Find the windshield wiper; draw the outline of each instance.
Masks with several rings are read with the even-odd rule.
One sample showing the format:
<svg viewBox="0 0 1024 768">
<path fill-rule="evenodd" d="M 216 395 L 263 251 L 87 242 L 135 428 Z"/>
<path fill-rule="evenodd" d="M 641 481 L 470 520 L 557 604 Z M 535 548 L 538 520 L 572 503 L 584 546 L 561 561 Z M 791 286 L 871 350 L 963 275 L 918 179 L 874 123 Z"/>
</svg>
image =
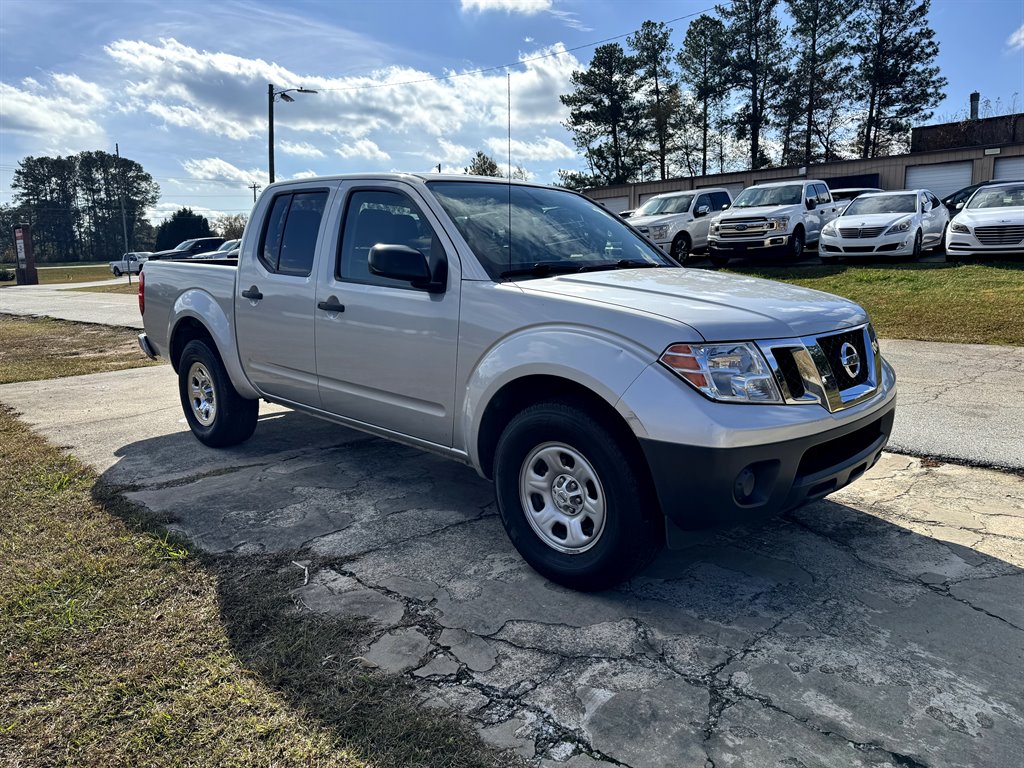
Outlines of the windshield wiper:
<svg viewBox="0 0 1024 768">
<path fill-rule="evenodd" d="M 582 266 L 578 268 L 577 272 L 582 272 L 599 271 L 613 269 L 648 268 L 671 266 L 666 264 L 661 264 L 640 260 L 626 259 L 622 259 L 615 262 L 607 262 L 596 264 Z"/>
<path fill-rule="evenodd" d="M 539 277 L 555 274 L 571 273 L 580 271 L 580 266 L 566 262 L 539 262 L 529 266 L 506 270 L 499 274 L 500 278 L 524 275 L 529 275 Z"/>
</svg>

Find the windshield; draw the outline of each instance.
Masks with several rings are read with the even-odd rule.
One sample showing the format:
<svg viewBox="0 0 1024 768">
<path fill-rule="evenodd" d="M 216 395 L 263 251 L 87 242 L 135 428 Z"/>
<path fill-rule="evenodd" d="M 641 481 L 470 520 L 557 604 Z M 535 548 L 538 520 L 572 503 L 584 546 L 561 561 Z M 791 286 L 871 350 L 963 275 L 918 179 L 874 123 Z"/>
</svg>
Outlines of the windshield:
<svg viewBox="0 0 1024 768">
<path fill-rule="evenodd" d="M 680 196 L 657 197 L 649 199 L 633 212 L 632 218 L 654 215 L 684 213 L 688 211 L 694 195 L 682 195 Z"/>
<path fill-rule="evenodd" d="M 429 183 L 430 188 L 492 279 L 509 276 L 512 272 L 542 274 L 624 266 L 676 266 L 672 261 L 629 228 L 621 219 L 581 196 L 557 189 L 489 183 L 440 181 Z"/>
<path fill-rule="evenodd" d="M 1024 206 L 1024 185 L 1012 185 L 1014 186 L 990 187 L 982 187 L 974 195 L 967 204 L 968 209 L 1015 207 Z"/>
<path fill-rule="evenodd" d="M 188 250 L 197 241 L 195 239 L 183 241 L 176 246 L 173 250 L 177 251 Z"/>
<path fill-rule="evenodd" d="M 745 208 L 763 206 L 796 205 L 802 203 L 803 193 L 803 185 L 797 184 L 778 187 L 750 187 L 742 191 L 733 202 L 732 208 Z"/>
<path fill-rule="evenodd" d="M 901 194 L 899 195 L 883 195 L 858 197 L 849 205 L 843 215 L 848 216 L 897 213 L 916 213 L 917 194 Z"/>
<path fill-rule="evenodd" d="M 228 240 L 223 243 L 217 250 L 219 252 L 229 251 L 236 247 L 241 240 Z"/>
</svg>

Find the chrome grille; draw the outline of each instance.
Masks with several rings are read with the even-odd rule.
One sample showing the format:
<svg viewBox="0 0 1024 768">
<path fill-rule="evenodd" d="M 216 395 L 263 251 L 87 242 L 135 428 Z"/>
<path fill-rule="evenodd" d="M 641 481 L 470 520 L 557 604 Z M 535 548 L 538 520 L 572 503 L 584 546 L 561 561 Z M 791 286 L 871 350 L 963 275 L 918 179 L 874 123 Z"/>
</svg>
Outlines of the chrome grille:
<svg viewBox="0 0 1024 768">
<path fill-rule="evenodd" d="M 873 238 L 880 236 L 886 227 L 883 226 L 878 226 L 874 227 L 848 228 L 838 228 L 842 238 L 847 239 Z"/>
<path fill-rule="evenodd" d="M 876 393 L 882 375 L 882 360 L 877 344 L 870 335 L 869 326 L 865 326 L 826 335 L 765 341 L 757 342 L 775 375 L 776 381 L 786 402 L 790 404 L 820 404 L 832 413 L 853 406 Z M 860 365 L 853 376 L 842 363 L 842 351 L 845 344 L 851 344 L 856 351 Z"/>
<path fill-rule="evenodd" d="M 975 234 L 980 243 L 986 245 L 1016 245 L 1024 241 L 1024 225 L 998 225 L 994 226 L 975 227 Z"/>
<path fill-rule="evenodd" d="M 747 219 L 723 221 L 720 223 L 719 234 L 722 238 L 762 237 L 770 230 L 767 221 L 763 218 L 753 218 Z"/>
</svg>

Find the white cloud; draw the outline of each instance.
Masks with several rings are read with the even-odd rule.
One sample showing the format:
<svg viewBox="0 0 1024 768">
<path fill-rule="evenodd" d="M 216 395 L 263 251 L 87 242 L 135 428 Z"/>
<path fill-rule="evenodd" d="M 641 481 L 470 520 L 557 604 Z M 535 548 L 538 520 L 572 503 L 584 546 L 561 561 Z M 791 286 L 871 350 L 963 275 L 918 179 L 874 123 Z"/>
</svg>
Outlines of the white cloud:
<svg viewBox="0 0 1024 768">
<path fill-rule="evenodd" d="M 509 13 L 522 13 L 528 15 L 550 10 L 552 6 L 552 0 L 461 0 L 461 11 L 471 11 L 483 12 L 490 11 L 503 11 Z"/>
<path fill-rule="evenodd" d="M 374 142 L 368 139 L 360 139 L 351 144 L 343 145 L 335 149 L 335 153 L 345 159 L 359 159 L 383 161 L 390 160 L 390 155 L 385 152 Z"/>
<path fill-rule="evenodd" d="M 249 184 L 255 180 L 264 184 L 268 178 L 266 172 L 260 169 L 243 170 L 220 158 L 214 157 L 187 160 L 182 165 L 190 177 L 201 180 Z"/>
<path fill-rule="evenodd" d="M 242 212 L 247 213 L 249 209 L 227 211 L 186 203 L 166 201 L 160 201 L 150 212 L 148 218 L 152 224 L 157 225 L 168 219 L 176 212 L 186 206 L 196 215 L 206 217 L 212 226 L 216 219 L 223 215 Z"/>
<path fill-rule="evenodd" d="M 511 149 L 513 164 L 518 162 L 541 161 L 548 162 L 560 159 L 577 157 L 577 151 L 563 142 L 551 137 L 545 137 L 537 141 L 531 142 L 520 141 L 514 138 L 511 142 Z M 506 158 L 509 148 L 509 143 L 507 137 L 492 137 L 485 140 L 487 147 L 496 158 Z"/>
<path fill-rule="evenodd" d="M 326 155 L 319 149 L 313 145 L 307 142 L 298 142 L 281 141 L 277 145 L 280 150 L 287 154 L 317 158 L 324 158 Z"/>
<path fill-rule="evenodd" d="M 105 146 L 107 142 L 104 130 L 99 121 L 106 109 L 106 100 L 99 85 L 83 80 L 75 75 L 51 74 L 47 85 L 33 78 L 25 78 L 18 87 L 0 82 L 0 111 L 3 115 L 3 130 L 28 136 L 36 142 L 39 150 L 69 152 Z"/>
<path fill-rule="evenodd" d="M 309 169 L 292 174 L 291 178 L 296 180 L 303 179 L 311 178 L 322 175 L 313 170 Z"/>
<path fill-rule="evenodd" d="M 1008 47 L 1012 50 L 1024 49 L 1024 25 L 1022 25 L 1014 32 L 1013 32 L 1007 40 Z"/>
</svg>

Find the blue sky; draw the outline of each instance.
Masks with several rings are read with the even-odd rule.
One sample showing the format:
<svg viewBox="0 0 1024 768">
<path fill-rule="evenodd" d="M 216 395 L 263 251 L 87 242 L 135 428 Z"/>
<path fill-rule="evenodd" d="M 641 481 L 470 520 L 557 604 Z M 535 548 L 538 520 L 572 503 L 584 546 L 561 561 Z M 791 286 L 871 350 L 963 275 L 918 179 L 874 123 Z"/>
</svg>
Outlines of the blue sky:
<svg viewBox="0 0 1024 768">
<path fill-rule="evenodd" d="M 122 154 L 140 162 L 161 185 L 162 200 L 153 214 L 157 221 L 183 204 L 211 213 L 248 211 L 252 203 L 251 182 L 266 183 L 267 84 L 318 89 L 318 95 L 296 95 L 294 104 L 276 104 L 276 178 L 364 171 L 426 171 L 440 162 L 445 171 L 461 171 L 478 148 L 505 163 L 507 152 L 506 72 L 512 74 L 512 162 L 526 167 L 534 181 L 553 182 L 559 168 L 581 169 L 569 134 L 559 125 L 565 116 L 557 95 L 570 91 L 569 75 L 589 61 L 595 43 L 630 34 L 646 19 L 666 21 L 710 10 L 714 2 L 594 0 L 295 0 L 291 2 L 167 0 L 140 0 L 136 2 L 0 0 L 0 203 L 11 202 L 10 178 L 21 157 L 120 147 Z M 939 63 L 950 84 L 932 122 L 964 115 L 971 90 L 979 90 L 999 112 L 1024 111 L 1024 0 L 933 0 L 931 20 L 941 47 Z M 675 44 L 681 43 L 689 19 L 673 22 Z M 492 67 L 496 69 L 443 80 L 433 79 Z"/>
</svg>

